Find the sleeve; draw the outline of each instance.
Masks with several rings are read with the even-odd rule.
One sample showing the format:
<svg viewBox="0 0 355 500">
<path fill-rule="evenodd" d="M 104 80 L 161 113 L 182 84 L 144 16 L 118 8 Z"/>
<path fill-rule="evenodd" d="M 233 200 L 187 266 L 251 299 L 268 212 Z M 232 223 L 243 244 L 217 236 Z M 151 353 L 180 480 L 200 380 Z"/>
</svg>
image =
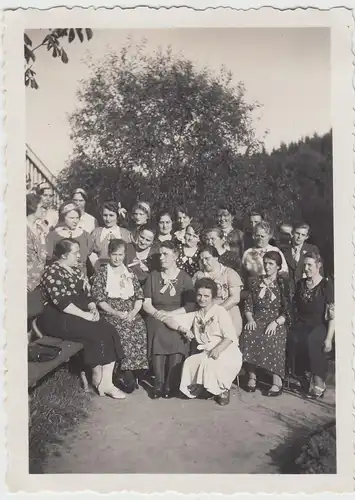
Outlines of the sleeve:
<svg viewBox="0 0 355 500">
<path fill-rule="evenodd" d="M 280 314 L 285 318 L 286 324 L 290 329 L 292 321 L 292 312 L 291 293 L 290 284 L 288 279 L 280 277 L 278 281 L 281 297 L 281 303 Z"/>
<path fill-rule="evenodd" d="M 249 292 L 246 297 L 244 305 L 244 313 L 248 312 L 252 314 L 254 313 L 253 302 L 254 291 L 255 283 L 255 279 L 251 280 L 249 280 L 249 285 L 248 290 Z"/>
<path fill-rule="evenodd" d="M 280 272 L 288 275 L 289 273 L 288 266 L 286 260 L 282 251 L 278 249 L 277 250 L 281 256 L 282 262 L 281 268 Z"/>
<path fill-rule="evenodd" d="M 149 274 L 145 283 L 144 288 L 144 297 L 147 298 L 153 298 L 153 292 L 152 288 L 153 280 L 153 273 L 149 273 Z"/>
<path fill-rule="evenodd" d="M 195 316 L 195 312 L 190 312 L 188 313 L 172 315 L 173 320 L 175 321 L 178 326 L 187 328 L 191 330 Z"/>
<path fill-rule="evenodd" d="M 103 302 L 107 299 L 106 288 L 106 267 L 102 265 L 94 275 L 92 280 L 91 291 L 91 295 L 93 299 L 96 303 Z"/>
<path fill-rule="evenodd" d="M 53 258 L 54 244 L 55 231 L 50 231 L 46 237 L 46 243 L 47 257 L 47 261 L 50 262 L 51 262 Z"/>
<path fill-rule="evenodd" d="M 334 318 L 334 288 L 332 280 L 328 279 L 327 282 L 325 289 L 325 304 L 326 302 L 325 318 L 327 321 L 335 319 Z"/>
<path fill-rule="evenodd" d="M 45 259 L 41 262 L 38 256 L 37 251 L 36 245 L 34 239 L 28 235 L 27 238 L 27 288 L 33 290 L 39 283 L 44 269 Z"/>
<path fill-rule="evenodd" d="M 193 275 L 192 280 L 193 285 L 195 285 L 196 282 L 203 277 L 203 273 L 202 275 L 201 271 L 198 271 Z"/>
<path fill-rule="evenodd" d="M 61 275 L 58 270 L 53 270 L 55 269 L 51 268 L 43 275 L 41 285 L 45 290 L 48 298 L 59 310 L 63 311 L 68 305 L 72 303 L 73 292 L 67 285 L 64 278 Z"/>
<path fill-rule="evenodd" d="M 221 333 L 223 337 L 229 339 L 234 342 L 237 341 L 237 337 L 236 330 L 233 324 L 230 314 L 223 307 L 219 307 L 218 310 L 218 320 L 221 331 Z"/>
<path fill-rule="evenodd" d="M 96 243 L 96 242 L 98 235 L 99 228 L 97 226 L 89 236 L 89 246 L 88 253 L 89 255 L 93 252 L 97 254 L 98 253 L 98 249 Z"/>
<path fill-rule="evenodd" d="M 133 272 L 132 274 L 132 278 L 133 286 L 134 290 L 135 300 L 144 300 L 144 294 L 141 286 L 136 275 Z"/>
<path fill-rule="evenodd" d="M 228 269 L 227 270 L 227 283 L 229 288 L 236 287 L 243 287 L 243 283 L 238 273 L 232 269 L 230 268 Z"/>
</svg>

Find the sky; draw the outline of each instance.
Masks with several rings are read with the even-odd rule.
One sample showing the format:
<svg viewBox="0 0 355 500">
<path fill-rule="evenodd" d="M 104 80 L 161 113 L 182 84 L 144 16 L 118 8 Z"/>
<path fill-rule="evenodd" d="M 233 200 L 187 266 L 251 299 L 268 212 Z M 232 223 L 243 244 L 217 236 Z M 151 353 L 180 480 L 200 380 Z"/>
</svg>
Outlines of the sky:
<svg viewBox="0 0 355 500">
<path fill-rule="evenodd" d="M 327 28 L 270 28 L 186 29 L 181 28 L 166 30 L 94 30 L 94 37 L 88 42 L 75 41 L 69 45 L 63 44 L 69 58 L 69 63 L 65 65 L 55 59 L 42 47 L 36 51 L 36 61 L 33 68 L 40 88 L 37 90 L 26 88 L 26 141 L 36 154 L 53 173 L 57 174 L 66 166 L 72 150 L 68 118 L 78 105 L 76 94 L 81 80 L 89 77 L 90 71 L 85 60 L 88 56 L 99 63 L 107 51 L 119 51 L 127 42 L 128 35 L 138 43 L 146 38 L 146 51 L 151 54 L 158 48 L 171 47 L 173 51 L 193 61 L 197 67 L 208 67 L 217 73 L 222 64 L 232 72 L 235 83 L 242 81 L 246 89 L 246 101 L 251 102 L 258 101 L 262 106 L 255 117 L 254 124 L 258 138 L 264 138 L 265 146 L 268 151 L 284 142 L 296 141 L 307 135 L 322 134 L 331 129 L 330 86 L 330 34 Z M 31 30 L 26 32 L 31 36 L 34 48 L 44 37 L 48 30 Z"/>
</svg>

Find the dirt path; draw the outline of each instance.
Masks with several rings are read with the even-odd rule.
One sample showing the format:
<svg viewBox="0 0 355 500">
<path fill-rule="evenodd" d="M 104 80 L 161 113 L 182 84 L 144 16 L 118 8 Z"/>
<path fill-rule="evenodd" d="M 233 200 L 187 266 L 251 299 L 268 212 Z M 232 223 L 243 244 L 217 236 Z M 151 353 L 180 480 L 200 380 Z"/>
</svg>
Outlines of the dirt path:
<svg viewBox="0 0 355 500">
<path fill-rule="evenodd" d="M 327 391 L 323 403 L 308 401 L 286 393 L 277 398 L 265 398 L 259 392 L 248 394 L 235 386 L 232 390 L 230 406 L 221 407 L 210 400 L 151 400 L 142 388 L 121 401 L 93 396 L 93 407 L 90 417 L 72 434 L 65 437 L 63 445 L 48 457 L 44 473 L 278 473 L 285 457 L 280 455 L 280 447 L 284 451 L 285 442 L 303 434 L 307 435 L 319 424 L 324 424 L 334 418 L 334 390 Z"/>
</svg>

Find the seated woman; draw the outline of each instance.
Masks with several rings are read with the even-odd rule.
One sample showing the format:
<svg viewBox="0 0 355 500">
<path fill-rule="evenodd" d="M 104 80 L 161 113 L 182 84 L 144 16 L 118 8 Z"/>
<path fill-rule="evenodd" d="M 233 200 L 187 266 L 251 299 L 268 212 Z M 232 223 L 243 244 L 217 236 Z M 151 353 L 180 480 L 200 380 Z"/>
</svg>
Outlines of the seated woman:
<svg viewBox="0 0 355 500">
<path fill-rule="evenodd" d="M 225 244 L 224 234 L 222 229 L 217 227 L 212 227 L 214 228 L 209 228 L 204 231 L 202 237 L 203 240 L 206 245 L 210 245 L 216 248 L 219 256 L 219 262 L 225 266 L 230 268 L 237 272 L 240 272 L 241 264 L 240 255 L 236 252 L 228 250 Z"/>
<path fill-rule="evenodd" d="M 59 217 L 58 224 L 53 231 L 50 231 L 47 236 L 46 242 L 47 246 L 47 263 L 49 264 L 53 262 L 54 249 L 57 242 L 64 238 L 74 239 L 79 243 L 80 249 L 80 259 L 79 266 L 85 277 L 87 274 L 87 260 L 89 253 L 89 234 L 84 230 L 78 226 L 80 217 L 80 212 L 76 205 L 73 201 L 66 201 L 59 208 Z"/>
<path fill-rule="evenodd" d="M 73 191 L 72 196 L 72 200 L 76 205 L 80 213 L 80 217 L 78 227 L 84 230 L 91 235 L 92 231 L 98 226 L 97 219 L 85 211 L 86 206 L 88 199 L 88 195 L 86 191 L 82 188 L 78 188 Z"/>
<path fill-rule="evenodd" d="M 97 227 L 92 233 L 90 239 L 90 260 L 96 271 L 100 266 L 100 265 L 108 262 L 108 246 L 111 239 L 122 239 L 127 243 L 131 241 L 131 235 L 128 230 L 122 227 L 118 226 L 118 215 L 119 208 L 117 203 L 113 201 L 107 201 L 102 206 L 101 211 L 104 227 Z"/>
<path fill-rule="evenodd" d="M 177 229 L 174 233 L 174 237 L 177 242 L 183 244 L 185 243 L 185 234 L 188 226 L 191 224 L 193 216 L 192 212 L 189 208 L 184 206 L 179 206 L 175 211 L 175 220 L 177 225 Z"/>
<path fill-rule="evenodd" d="M 263 266 L 263 257 L 267 251 L 276 251 L 280 254 L 282 262 L 280 273 L 284 275 L 288 275 L 288 268 L 287 263 L 283 254 L 278 248 L 269 243 L 272 236 L 272 230 L 270 224 L 265 221 L 257 222 L 253 229 L 254 246 L 245 250 L 242 260 L 243 277 L 247 283 L 248 278 L 259 276 L 265 274 L 265 270 Z"/>
<path fill-rule="evenodd" d="M 41 197 L 35 194 L 27 194 L 26 199 L 27 229 L 27 314 L 28 318 L 34 318 L 42 311 L 43 305 L 40 290 L 38 286 L 40 282 L 45 266 L 47 254 L 45 241 L 46 235 L 46 227 L 41 217 L 42 212 L 41 207 Z"/>
<path fill-rule="evenodd" d="M 197 221 L 192 221 L 186 229 L 185 236 L 185 243 L 180 243 L 178 246 L 179 252 L 179 256 L 177 260 L 177 266 L 188 274 L 192 277 L 199 269 L 199 259 L 200 239 L 200 235 L 202 231 L 202 225 Z"/>
<path fill-rule="evenodd" d="M 139 313 L 142 307 L 144 298 L 142 290 L 136 275 L 128 270 L 124 263 L 127 245 L 122 239 L 112 239 L 108 245 L 108 251 L 109 263 L 102 265 L 93 278 L 91 292 L 93 298 L 102 312 L 102 316 L 106 321 L 114 326 L 121 341 L 125 357 L 122 361 L 120 368 L 123 372 L 120 382 L 127 392 L 132 392 L 137 386 L 137 380 L 142 370 L 146 370 L 148 366 L 147 355 L 147 340 L 146 325 Z"/>
<path fill-rule="evenodd" d="M 289 333 L 288 342 L 289 358 L 292 371 L 297 376 L 304 378 L 309 374 L 310 380 L 307 397 L 315 399 L 323 397 L 326 387 L 325 383 L 327 371 L 327 358 L 326 354 L 332 350 L 332 344 L 335 330 L 334 321 L 334 291 L 332 281 L 325 278 L 321 275 L 322 265 L 322 259 L 318 253 L 309 253 L 304 257 L 304 271 L 307 276 L 297 283 L 294 300 L 295 310 L 295 321 Z"/>
<path fill-rule="evenodd" d="M 171 241 L 161 242 L 159 250 L 161 271 L 153 271 L 148 277 L 144 287 L 144 293 L 145 299 L 143 307 L 147 315 L 148 345 L 148 355 L 151 361 L 155 378 L 153 397 L 154 399 L 162 397 L 167 398 L 171 397 L 179 385 L 181 369 L 182 362 L 189 352 L 189 343 L 187 339 L 175 330 L 166 326 L 165 321 L 167 313 L 183 309 L 194 308 L 194 297 L 192 280 L 186 273 L 177 267 L 176 262 L 178 255 L 178 250 Z M 167 363 L 167 374 L 165 369 Z"/>
<path fill-rule="evenodd" d="M 55 262 L 51 266 L 47 267 L 42 277 L 40 285 L 45 305 L 43 313 L 38 319 L 38 326 L 45 335 L 82 343 L 84 347 L 84 363 L 93 370 L 93 384 L 101 396 L 106 395 L 116 399 L 125 399 L 125 394 L 114 386 L 112 382 L 113 369 L 116 362 L 124 357 L 119 337 L 114 327 L 100 318 L 98 311 L 88 292 L 84 290 L 84 282 L 78 265 L 80 257 L 80 247 L 77 241 L 65 238 L 55 244 L 54 253 Z"/>
<path fill-rule="evenodd" d="M 219 256 L 216 248 L 210 245 L 207 245 L 201 248 L 199 256 L 201 270 L 196 273 L 193 278 L 193 282 L 206 277 L 213 279 L 217 285 L 217 297 L 214 299 L 216 303 L 224 307 L 229 312 L 238 337 L 242 330 L 242 320 L 239 308 L 240 294 L 243 284 L 239 275 L 233 269 L 226 267 L 219 262 Z"/>
<path fill-rule="evenodd" d="M 141 285 L 143 286 L 149 274 L 153 270 L 157 270 L 160 268 L 159 255 L 153 245 L 156 232 L 155 226 L 143 225 L 138 229 L 136 241 L 127 244 L 126 257 L 126 262 L 127 268 L 133 271 L 136 275 Z"/>
<path fill-rule="evenodd" d="M 144 201 L 139 201 L 135 203 L 132 209 L 130 221 L 129 229 L 131 233 L 131 238 L 132 242 L 135 242 L 138 236 L 139 230 L 141 227 L 150 223 L 151 213 L 151 207 L 149 203 Z"/>
<path fill-rule="evenodd" d="M 214 303 L 217 293 L 217 285 L 211 278 L 202 278 L 195 283 L 196 299 L 198 310 L 189 314 L 174 315 L 166 319 L 168 325 L 184 334 L 190 339 L 195 338 L 197 345 L 197 351 L 203 351 L 187 358 L 184 362 L 180 387 L 181 392 L 190 398 L 194 398 L 198 396 L 203 388 L 215 396 L 216 402 L 221 405 L 228 405 L 230 398 L 230 388 L 242 365 L 242 356 L 238 346 L 238 338 L 229 314 L 223 307 Z"/>
<path fill-rule="evenodd" d="M 244 360 L 249 377 L 246 392 L 256 392 L 256 367 L 265 369 L 272 374 L 273 380 L 272 387 L 263 394 L 267 396 L 279 396 L 282 392 L 282 380 L 285 375 L 286 344 L 287 334 L 286 326 L 291 323 L 291 299 L 290 289 L 287 279 L 278 276 L 282 263 L 279 252 L 271 251 L 265 253 L 263 259 L 264 275 L 250 280 L 250 291 L 245 303 L 245 316 L 247 321 L 244 328 L 241 344 Z"/>
</svg>

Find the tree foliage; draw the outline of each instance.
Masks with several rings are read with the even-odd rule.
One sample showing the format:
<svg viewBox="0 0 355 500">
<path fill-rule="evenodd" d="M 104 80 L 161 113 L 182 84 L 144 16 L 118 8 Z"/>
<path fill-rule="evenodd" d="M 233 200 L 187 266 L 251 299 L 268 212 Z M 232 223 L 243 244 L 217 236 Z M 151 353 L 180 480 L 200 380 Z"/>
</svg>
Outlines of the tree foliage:
<svg viewBox="0 0 355 500">
<path fill-rule="evenodd" d="M 34 47 L 32 40 L 28 34 L 24 33 L 24 54 L 26 66 L 25 69 L 25 85 L 35 89 L 39 88 L 36 78 L 36 73 L 33 69 L 33 66 L 36 60 L 36 56 L 35 52 L 42 47 L 46 47 L 47 51 L 51 54 L 53 58 L 56 58 L 66 65 L 69 61 L 69 57 L 61 44 L 62 40 L 66 40 L 70 43 L 77 39 L 79 39 L 82 43 L 85 39 L 90 40 L 93 35 L 92 29 L 74 28 L 56 29 L 49 29 L 48 33 L 38 45 Z"/>
<path fill-rule="evenodd" d="M 241 83 L 233 87 L 231 74 L 223 68 L 217 76 L 206 68 L 200 70 L 190 61 L 173 55 L 171 51 L 160 51 L 153 56 L 145 55 L 141 46 L 131 54 L 130 47 L 125 47 L 119 55 L 111 54 L 100 64 L 92 67 L 92 77 L 82 84 L 78 94 L 80 106 L 71 117 L 72 137 L 74 144 L 74 153 L 69 167 L 62 171 L 59 181 L 63 193 L 69 194 L 73 188 L 80 186 L 88 190 L 91 203 L 90 209 L 95 215 L 101 202 L 109 198 L 119 200 L 129 210 L 137 199 L 142 198 L 152 201 L 155 210 L 174 207 L 181 203 L 189 203 L 195 210 L 197 216 L 209 220 L 213 219 L 215 206 L 222 202 L 229 202 L 240 220 L 252 208 L 258 207 L 267 213 L 273 225 L 285 220 L 304 220 L 312 226 L 314 240 L 319 246 L 327 262 L 328 269 L 332 269 L 333 253 L 332 176 L 332 141 L 330 132 L 322 137 L 309 137 L 267 153 L 255 135 L 253 121 L 258 104 L 247 104 L 245 97 L 245 89 Z"/>
</svg>

